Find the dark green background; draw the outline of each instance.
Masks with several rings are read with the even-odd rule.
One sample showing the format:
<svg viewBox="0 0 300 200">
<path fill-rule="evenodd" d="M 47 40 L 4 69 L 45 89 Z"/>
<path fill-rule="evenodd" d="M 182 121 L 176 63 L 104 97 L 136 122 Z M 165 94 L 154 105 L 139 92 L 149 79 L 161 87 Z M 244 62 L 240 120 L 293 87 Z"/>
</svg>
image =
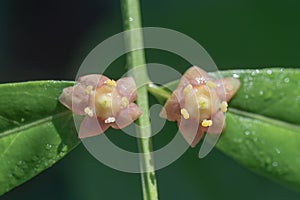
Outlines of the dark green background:
<svg viewBox="0 0 300 200">
<path fill-rule="evenodd" d="M 144 26 L 153 26 L 169 28 L 185 33 L 199 42 L 210 54 L 220 69 L 235 68 L 255 68 L 283 66 L 288 67 L 300 67 L 300 42 L 300 1 L 296 0 L 279 1 L 263 0 L 226 1 L 218 0 L 189 0 L 183 1 L 179 0 L 167 1 L 156 0 L 148 1 L 141 1 Z M 17 0 L 2 0 L 0 6 L 0 82 L 12 82 L 41 79 L 74 79 L 77 70 L 85 56 L 98 44 L 108 37 L 122 31 L 122 27 L 119 2 L 112 0 L 91 0 L 83 1 L 59 0 L 47 1 L 31 0 L 27 1 Z M 206 158 L 201 160 L 197 158 L 198 148 L 189 150 L 173 164 L 157 172 L 157 176 L 159 187 L 160 199 L 201 199 L 205 200 L 226 199 L 271 199 L 275 200 L 286 199 L 300 199 L 300 194 L 290 190 L 264 178 L 258 176 L 238 165 L 234 161 L 215 150 Z M 108 199 L 141 199 L 140 178 L 138 174 L 127 174 L 110 169 L 97 161 L 80 145 L 69 155 L 54 166 L 28 182 L 1 197 L 0 200 L 23 199 L 89 200 Z M 148 51 L 148 61 L 168 64 L 182 72 L 188 67 L 187 62 L 163 51 Z M 124 72 L 122 58 L 112 64 L 108 74 L 115 78 Z M 168 129 L 162 133 L 162 141 L 155 137 L 153 143 L 157 146 L 174 132 L 175 126 L 170 124 Z M 108 131 L 112 138 L 118 137 L 118 133 Z M 127 145 L 134 149 L 134 140 Z"/>
</svg>

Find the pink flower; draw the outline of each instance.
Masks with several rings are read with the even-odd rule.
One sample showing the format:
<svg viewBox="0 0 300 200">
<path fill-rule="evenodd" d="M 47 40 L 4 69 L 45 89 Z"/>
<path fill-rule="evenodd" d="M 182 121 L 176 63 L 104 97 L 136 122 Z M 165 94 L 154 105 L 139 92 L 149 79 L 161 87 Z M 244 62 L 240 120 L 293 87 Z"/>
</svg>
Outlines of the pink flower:
<svg viewBox="0 0 300 200">
<path fill-rule="evenodd" d="M 77 84 L 74 86 L 65 88 L 59 98 L 59 101 L 74 113 L 80 115 L 85 115 L 85 117 L 81 123 L 79 131 L 79 138 L 84 138 L 98 135 L 108 129 L 110 126 L 116 129 L 120 129 L 126 127 L 139 117 L 142 113 L 139 107 L 133 102 L 137 96 L 135 83 L 132 77 L 121 78 L 116 82 L 103 75 L 92 74 L 80 77 Z"/>
<path fill-rule="evenodd" d="M 217 80 L 213 80 L 205 71 L 195 66 L 188 69 L 180 80 L 176 89 L 166 103 L 160 115 L 170 121 L 177 121 L 180 131 L 187 142 L 193 147 L 198 143 L 205 132 L 216 134 L 220 134 L 225 126 L 225 113 L 227 110 L 227 101 L 229 101 L 237 91 L 240 85 L 240 80 L 233 78 L 226 78 Z"/>
</svg>

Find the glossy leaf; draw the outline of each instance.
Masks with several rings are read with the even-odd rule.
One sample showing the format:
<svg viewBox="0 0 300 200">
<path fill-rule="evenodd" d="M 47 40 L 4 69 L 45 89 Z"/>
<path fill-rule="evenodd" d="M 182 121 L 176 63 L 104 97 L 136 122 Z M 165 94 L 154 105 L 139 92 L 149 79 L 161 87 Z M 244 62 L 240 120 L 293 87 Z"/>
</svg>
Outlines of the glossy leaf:
<svg viewBox="0 0 300 200">
<path fill-rule="evenodd" d="M 79 142 L 75 128 L 71 112 L 66 109 L 59 103 L 57 99 L 63 88 L 74 84 L 73 82 L 45 81 L 5 84 L 0 85 L 0 180 L 0 195 L 31 178 L 52 165 L 73 149 Z"/>
<path fill-rule="evenodd" d="M 226 120 L 226 126 L 218 142 L 216 147 L 223 152 L 248 168 L 259 174 L 263 175 L 293 188 L 300 189 L 300 69 L 285 69 L 273 68 L 275 69 L 251 70 L 238 70 L 222 71 L 218 73 L 211 73 L 212 76 L 220 76 L 228 77 L 232 76 L 240 78 L 241 83 L 241 87 L 235 96 L 229 104 L 230 108 Z M 163 91 L 163 95 L 159 95 L 162 88 L 149 87 L 149 91 L 160 100 L 164 99 L 166 90 Z M 176 81 L 167 85 L 168 88 L 173 89 L 177 86 Z"/>
</svg>

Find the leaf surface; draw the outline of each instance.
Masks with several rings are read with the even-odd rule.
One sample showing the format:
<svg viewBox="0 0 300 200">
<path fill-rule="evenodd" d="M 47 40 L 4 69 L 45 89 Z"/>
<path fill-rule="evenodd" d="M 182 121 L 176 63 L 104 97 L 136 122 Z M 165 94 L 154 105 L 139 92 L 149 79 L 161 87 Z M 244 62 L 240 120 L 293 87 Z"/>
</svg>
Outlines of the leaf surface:
<svg viewBox="0 0 300 200">
<path fill-rule="evenodd" d="M 57 99 L 63 88 L 67 87 L 74 84 L 74 82 L 56 81 L 35 81 L 31 82 L 4 84 L 0 85 L 0 180 L 0 195 L 38 174 L 55 163 L 79 144 L 73 120 L 72 113 L 62 106 Z"/>
</svg>

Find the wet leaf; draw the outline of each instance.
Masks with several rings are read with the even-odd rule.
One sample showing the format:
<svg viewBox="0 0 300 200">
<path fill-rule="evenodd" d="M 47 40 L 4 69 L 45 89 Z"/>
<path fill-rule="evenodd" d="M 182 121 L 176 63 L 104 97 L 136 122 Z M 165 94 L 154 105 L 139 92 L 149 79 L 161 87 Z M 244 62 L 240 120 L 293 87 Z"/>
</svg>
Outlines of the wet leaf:
<svg viewBox="0 0 300 200">
<path fill-rule="evenodd" d="M 32 82 L 5 84 L 0 85 L 0 180 L 0 195 L 31 178 L 51 166 L 73 149 L 79 142 L 75 128 L 71 112 L 66 109 L 59 103 L 57 99 L 63 88 L 74 84 L 73 82 L 55 81 L 38 81 Z"/>
</svg>

